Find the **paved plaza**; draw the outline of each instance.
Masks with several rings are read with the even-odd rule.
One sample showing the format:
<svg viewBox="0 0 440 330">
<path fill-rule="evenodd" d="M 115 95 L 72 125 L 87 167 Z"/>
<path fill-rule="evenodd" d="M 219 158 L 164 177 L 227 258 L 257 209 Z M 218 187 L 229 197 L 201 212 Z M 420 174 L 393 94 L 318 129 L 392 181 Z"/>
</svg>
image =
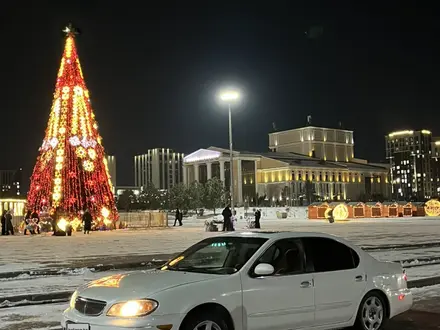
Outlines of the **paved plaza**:
<svg viewBox="0 0 440 330">
<path fill-rule="evenodd" d="M 130 231 L 124 230 L 101 232 L 93 232 L 89 235 L 74 233 L 72 237 L 55 237 L 47 235 L 27 236 L 22 235 L 1 237 L 0 262 L 0 272 L 5 272 L 52 267 L 68 267 L 83 263 L 100 264 L 111 262 L 122 257 L 147 256 L 152 258 L 177 253 L 203 238 L 222 233 L 210 233 L 204 231 L 203 222 L 199 221 L 188 223 L 182 227 L 171 227 L 164 229 Z M 323 232 L 341 236 L 359 245 L 366 247 L 413 244 L 440 242 L 440 219 L 402 218 L 398 219 L 362 220 L 330 224 L 323 221 L 290 219 L 282 220 L 268 220 L 262 222 L 263 230 L 282 230 Z M 239 222 L 236 230 L 245 230 L 245 224 Z"/>
</svg>

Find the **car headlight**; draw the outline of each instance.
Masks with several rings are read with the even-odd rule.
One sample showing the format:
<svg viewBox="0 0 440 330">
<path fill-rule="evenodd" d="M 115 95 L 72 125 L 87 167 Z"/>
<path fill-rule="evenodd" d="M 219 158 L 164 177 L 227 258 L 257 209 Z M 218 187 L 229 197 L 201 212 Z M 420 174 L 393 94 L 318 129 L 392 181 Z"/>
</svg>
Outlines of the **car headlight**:
<svg viewBox="0 0 440 330">
<path fill-rule="evenodd" d="M 72 309 L 76 308 L 75 307 L 76 300 L 78 296 L 78 291 L 75 291 L 72 296 L 70 300 L 70 308 Z"/>
<path fill-rule="evenodd" d="M 107 316 L 122 317 L 138 317 L 145 316 L 151 313 L 158 308 L 158 302 L 151 300 L 145 299 L 143 300 L 132 300 L 115 304 L 111 306 L 111 307 L 107 313 Z"/>
</svg>

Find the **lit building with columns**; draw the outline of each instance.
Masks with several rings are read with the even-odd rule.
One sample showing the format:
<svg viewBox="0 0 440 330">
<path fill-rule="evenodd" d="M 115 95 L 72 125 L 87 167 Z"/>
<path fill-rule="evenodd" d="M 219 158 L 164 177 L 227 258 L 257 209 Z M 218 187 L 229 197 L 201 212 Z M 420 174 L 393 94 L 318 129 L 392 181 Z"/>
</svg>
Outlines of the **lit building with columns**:
<svg viewBox="0 0 440 330">
<path fill-rule="evenodd" d="M 229 150 L 213 147 L 205 149 L 200 149 L 184 157 L 183 174 L 183 183 L 188 184 L 195 181 L 203 183 L 215 176 L 223 181 L 227 190 L 230 191 L 230 154 Z M 250 200 L 255 198 L 257 189 L 257 172 L 260 156 L 250 153 L 234 151 L 233 154 L 234 194 L 234 200 L 240 206 L 246 199 Z"/>
<path fill-rule="evenodd" d="M 279 152 L 259 153 L 234 151 L 233 169 L 234 177 L 234 199 L 238 205 L 248 202 L 253 204 L 258 196 L 264 196 L 268 199 L 273 200 L 290 199 L 293 205 L 301 205 L 303 200 L 309 200 L 312 195 L 325 200 L 358 200 L 362 194 L 370 195 L 379 194 L 387 198 L 390 193 L 388 177 L 389 169 L 387 165 L 379 164 L 370 164 L 366 161 L 353 158 L 348 162 L 342 162 L 330 161 L 293 152 Z M 188 184 L 194 181 L 203 182 L 213 177 L 217 177 L 224 182 L 228 190 L 230 185 L 230 171 L 229 150 L 215 147 L 195 151 L 184 158 L 183 181 Z"/>
<path fill-rule="evenodd" d="M 0 212 L 2 215 L 4 210 L 10 210 L 13 216 L 17 216 L 21 217 L 25 215 L 26 211 L 26 199 L 24 198 L 0 198 Z"/>
</svg>

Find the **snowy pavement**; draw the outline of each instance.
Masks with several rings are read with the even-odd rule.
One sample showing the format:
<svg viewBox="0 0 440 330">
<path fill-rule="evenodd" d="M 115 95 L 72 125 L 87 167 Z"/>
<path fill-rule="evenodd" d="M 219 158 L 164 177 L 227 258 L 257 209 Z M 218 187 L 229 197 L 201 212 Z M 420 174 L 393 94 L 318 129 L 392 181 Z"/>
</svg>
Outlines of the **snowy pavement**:
<svg viewBox="0 0 440 330">
<path fill-rule="evenodd" d="M 55 304 L 30 306 L 4 309 L 0 311 L 0 330 L 29 330 L 60 329 L 60 322 L 62 311 L 68 307 L 67 303 Z M 413 310 L 427 312 L 440 313 L 440 300 L 435 298 L 440 297 L 440 285 L 428 287 L 412 290 L 414 295 L 414 305 Z M 426 330 L 426 328 L 406 327 L 398 327 L 399 330 L 409 330 L 422 329 Z M 433 316 L 438 322 L 437 328 L 440 327 L 440 316 Z"/>
<path fill-rule="evenodd" d="M 71 267 L 82 263 L 86 260 L 92 263 L 94 259 L 101 263 L 103 259 L 127 256 L 147 256 L 165 254 L 172 254 L 181 251 L 201 239 L 218 234 L 204 232 L 203 221 L 187 221 L 183 227 L 172 227 L 168 229 L 155 230 L 94 232 L 90 235 L 76 233 L 71 237 L 55 237 L 42 235 L 34 236 L 6 236 L 0 237 L 0 272 L 7 272 L 43 268 L 60 268 Z M 419 244 L 423 243 L 440 242 L 440 219 L 404 218 L 397 219 L 365 219 L 331 224 L 317 220 L 291 219 L 280 220 L 270 219 L 263 219 L 262 225 L 264 230 L 318 231 L 342 236 L 361 246 L 374 247 L 385 245 Z M 237 230 L 245 230 L 245 220 L 238 223 Z M 435 256 L 436 250 L 431 249 L 428 254 Z M 423 251 L 419 256 L 424 256 Z"/>
<path fill-rule="evenodd" d="M 8 297 L 31 293 L 33 294 L 69 291 L 88 281 L 121 271 L 92 272 L 94 266 L 125 261 L 141 262 L 142 260 L 165 259 L 170 255 L 181 251 L 199 240 L 222 233 L 206 233 L 203 224 L 205 220 L 186 219 L 183 227 L 173 227 L 166 229 L 130 231 L 94 232 L 90 235 L 75 233 L 73 237 L 32 236 L 0 236 L 0 273 L 29 270 L 48 269 L 60 270 L 70 268 L 65 274 L 54 276 L 30 276 L 25 274 L 11 278 L 0 278 L 0 296 Z M 272 218 L 262 220 L 263 230 L 282 230 L 323 232 L 341 236 L 363 247 L 373 248 L 369 253 L 379 260 L 394 261 L 401 261 L 407 269 L 409 280 L 423 279 L 440 275 L 440 219 L 426 218 L 366 219 L 330 224 L 324 221 L 288 218 L 283 220 Z M 44 305 L 8 308 L 0 310 L 0 329 L 20 330 L 29 329 L 58 329 L 59 319 L 65 304 Z M 415 300 L 414 310 L 440 312 L 440 285 L 413 289 Z M 245 220 L 240 220 L 236 230 L 245 230 Z M 401 246 L 396 249 L 390 246 Z"/>
<path fill-rule="evenodd" d="M 33 236 L 0 236 L 0 277 L 7 272 L 52 268 L 55 272 L 55 276 L 39 276 L 23 274 L 9 278 L 0 278 L 0 298 L 28 294 L 34 294 L 70 291 L 81 284 L 100 277 L 123 271 L 119 270 L 100 272 L 94 272 L 94 268 L 107 264 L 125 262 L 141 263 L 147 259 L 166 260 L 170 255 L 181 251 L 199 240 L 220 233 L 208 233 L 203 230 L 203 221 L 199 220 L 186 221 L 187 226 L 158 230 L 97 232 L 87 235 L 76 233 L 71 237 Z M 434 242 L 440 243 L 440 219 L 413 219 L 367 219 L 348 222 L 329 224 L 323 221 L 294 219 L 278 220 L 264 220 L 263 225 L 266 230 L 320 231 L 342 236 L 360 245 L 379 249 L 369 252 L 377 259 L 387 261 L 401 261 L 406 268 L 409 280 L 423 279 L 440 275 L 440 246 L 429 247 L 410 246 L 414 244 L 428 244 Z M 405 249 L 390 249 L 389 245 L 405 245 Z M 243 229 L 244 225 L 239 223 L 238 229 Z M 63 271 L 63 275 L 58 275 L 58 271 Z"/>
</svg>

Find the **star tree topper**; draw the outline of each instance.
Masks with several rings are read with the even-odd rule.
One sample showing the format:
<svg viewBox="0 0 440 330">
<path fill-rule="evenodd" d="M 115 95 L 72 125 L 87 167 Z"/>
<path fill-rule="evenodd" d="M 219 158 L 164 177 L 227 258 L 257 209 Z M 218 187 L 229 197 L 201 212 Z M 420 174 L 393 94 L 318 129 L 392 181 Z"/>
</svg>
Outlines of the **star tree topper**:
<svg viewBox="0 0 440 330">
<path fill-rule="evenodd" d="M 65 33 L 66 37 L 72 36 L 73 37 L 74 37 L 80 34 L 80 33 L 79 29 L 75 28 L 72 24 L 73 23 L 70 23 L 61 31 Z"/>
</svg>

